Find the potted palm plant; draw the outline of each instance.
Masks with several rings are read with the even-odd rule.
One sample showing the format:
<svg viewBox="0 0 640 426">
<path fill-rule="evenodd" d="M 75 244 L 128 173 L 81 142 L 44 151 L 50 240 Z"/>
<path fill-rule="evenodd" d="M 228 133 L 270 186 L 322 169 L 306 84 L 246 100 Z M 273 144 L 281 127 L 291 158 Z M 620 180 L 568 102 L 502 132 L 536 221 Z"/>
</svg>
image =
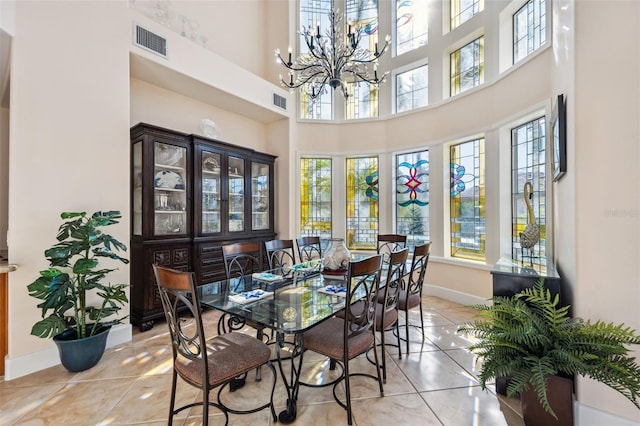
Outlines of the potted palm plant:
<svg viewBox="0 0 640 426">
<path fill-rule="evenodd" d="M 126 250 L 126 246 L 111 236 L 102 232 L 100 228 L 116 224 L 121 217 L 120 211 L 98 211 L 89 216 L 84 212 L 65 212 L 60 215 L 64 221 L 59 228 L 57 236 L 57 243 L 43 252 L 49 263 L 49 268 L 40 272 L 40 276 L 28 286 L 29 294 L 43 301 L 37 305 L 42 311 L 42 319 L 33 325 L 31 334 L 43 338 L 52 337 L 58 348 L 62 364 L 70 371 L 81 371 L 93 367 L 101 358 L 105 348 L 108 331 L 113 324 L 120 323 L 124 318 L 108 321 L 104 319 L 116 314 L 128 301 L 125 289 L 129 284 L 112 284 L 103 282 L 109 273 L 117 269 L 101 267 L 99 259 L 109 259 L 126 264 L 128 260 L 117 253 Z M 91 305 L 89 300 L 97 302 Z"/>
<path fill-rule="evenodd" d="M 508 376 L 507 397 L 520 395 L 525 425 L 573 424 L 573 392 L 572 379 L 576 374 L 588 377 L 604 383 L 622 394 L 640 409 L 640 366 L 629 353 L 628 345 L 640 343 L 640 336 L 632 328 L 610 323 L 585 321 L 569 316 L 569 306 L 559 307 L 559 295 L 552 296 L 541 279 L 531 288 L 526 289 L 512 297 L 493 297 L 493 306 L 479 305 L 473 306 L 480 310 L 479 318 L 460 327 L 458 331 L 477 337 L 479 341 L 468 348 L 482 359 L 479 380 L 484 390 L 488 381 Z M 558 389 L 558 381 L 565 390 L 565 404 L 555 399 Z"/>
</svg>

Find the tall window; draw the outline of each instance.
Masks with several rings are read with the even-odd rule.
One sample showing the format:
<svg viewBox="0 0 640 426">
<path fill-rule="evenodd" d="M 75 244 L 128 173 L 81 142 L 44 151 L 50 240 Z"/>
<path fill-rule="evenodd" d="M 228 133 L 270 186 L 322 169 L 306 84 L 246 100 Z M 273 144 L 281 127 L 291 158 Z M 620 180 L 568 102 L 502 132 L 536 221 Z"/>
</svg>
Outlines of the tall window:
<svg viewBox="0 0 640 426">
<path fill-rule="evenodd" d="M 400 55 L 404 53 L 418 48 L 428 43 L 428 2 L 425 0 L 395 0 L 396 18 L 396 23 L 395 27 L 396 35 L 395 39 L 396 55 Z"/>
<path fill-rule="evenodd" d="M 378 157 L 364 157 L 362 158 L 347 158 L 346 163 L 346 241 L 349 249 L 376 249 L 377 244 L 378 226 Z"/>
<path fill-rule="evenodd" d="M 346 119 L 354 119 L 378 117 L 378 88 L 365 82 L 360 82 L 356 83 L 348 83 L 348 89 L 349 97 L 346 102 Z"/>
<path fill-rule="evenodd" d="M 346 22 L 364 28 L 360 42 L 359 47 L 374 52 L 378 41 L 379 26 L 378 7 L 378 0 L 346 0 Z M 362 82 L 355 84 L 348 84 L 348 89 L 349 97 L 346 103 L 345 119 L 357 119 L 378 117 L 378 89 L 375 85 L 371 85 Z"/>
<path fill-rule="evenodd" d="M 315 28 L 319 23 L 322 28 L 330 28 L 328 13 L 333 9 L 333 0 L 299 0 L 299 28 L 303 26 L 306 28 Z M 299 98 L 300 119 L 311 119 L 332 120 L 332 108 L 333 90 L 330 88 L 313 103 L 307 93 L 312 90 L 301 90 Z M 301 34 L 298 43 L 299 53 L 304 54 L 310 52 Z"/>
<path fill-rule="evenodd" d="M 328 158 L 302 158 L 300 162 L 300 176 L 301 180 L 300 201 L 300 236 L 319 236 L 324 239 L 331 238 L 332 232 L 332 217 L 331 213 L 332 195 L 331 185 L 332 179 L 332 160 Z"/>
<path fill-rule="evenodd" d="M 542 117 L 512 129 L 511 151 L 512 155 L 512 184 L 511 195 L 512 217 L 512 255 L 513 259 L 526 260 L 538 264 L 545 264 L 546 220 L 546 187 L 545 183 L 546 175 L 546 125 L 545 118 Z M 520 235 L 532 220 L 539 226 L 540 234 L 540 240 L 531 250 L 522 248 L 520 242 Z M 526 182 L 531 182 L 533 189 L 533 194 L 525 202 L 524 186 Z"/>
<path fill-rule="evenodd" d="M 546 40 L 546 9 L 545 0 L 530 0 L 520 8 L 513 16 L 513 54 L 514 64 L 527 56 L 544 44 Z"/>
<path fill-rule="evenodd" d="M 451 97 L 484 83 L 484 36 L 482 36 L 450 54 L 450 87 Z"/>
<path fill-rule="evenodd" d="M 450 25 L 451 31 L 463 23 L 467 21 L 484 9 L 484 0 L 451 0 L 450 6 L 451 10 L 451 18 Z"/>
<path fill-rule="evenodd" d="M 414 245 L 429 240 L 429 150 L 400 154 L 396 155 L 396 233 L 407 235 L 408 245 Z"/>
<path fill-rule="evenodd" d="M 450 146 L 450 157 L 451 177 L 450 184 L 451 188 L 450 197 L 450 224 L 451 256 L 455 257 L 481 261 L 485 261 L 485 241 L 486 237 L 485 204 L 484 139 L 478 139 Z"/>
<path fill-rule="evenodd" d="M 428 64 L 402 73 L 397 74 L 395 79 L 396 89 L 396 112 L 398 113 L 426 106 L 428 103 Z"/>
</svg>

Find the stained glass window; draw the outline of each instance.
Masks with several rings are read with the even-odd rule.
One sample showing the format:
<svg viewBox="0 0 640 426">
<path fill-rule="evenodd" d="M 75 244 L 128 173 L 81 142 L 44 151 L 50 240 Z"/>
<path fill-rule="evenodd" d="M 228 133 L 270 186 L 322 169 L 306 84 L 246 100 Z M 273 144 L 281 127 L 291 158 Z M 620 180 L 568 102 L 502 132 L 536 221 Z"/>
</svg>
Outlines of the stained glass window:
<svg viewBox="0 0 640 426">
<path fill-rule="evenodd" d="M 396 55 L 400 55 L 404 53 L 418 48 L 428 43 L 428 4 L 427 0 L 395 0 L 396 16 L 396 23 L 395 27 L 396 33 L 395 41 L 396 47 Z"/>
<path fill-rule="evenodd" d="M 379 26 L 378 11 L 378 0 L 372 0 L 364 1 L 362 0 L 346 0 L 346 21 L 352 25 L 363 27 L 363 31 L 359 46 L 360 48 L 367 49 L 371 52 L 375 52 L 378 41 Z M 348 120 L 378 117 L 378 88 L 374 85 L 360 82 L 355 84 L 349 82 L 347 90 L 350 96 L 346 101 L 346 105 L 345 118 Z"/>
<path fill-rule="evenodd" d="M 463 23 L 467 21 L 484 9 L 484 0 L 451 0 L 451 23 L 450 27 L 452 31 Z"/>
<path fill-rule="evenodd" d="M 301 158 L 300 165 L 300 174 L 301 186 L 300 195 L 300 236 L 319 236 L 323 239 L 331 238 L 332 230 L 332 160 L 329 158 Z"/>
<path fill-rule="evenodd" d="M 363 157 L 361 158 L 346 158 L 346 241 L 349 249 L 376 249 L 377 243 L 379 213 L 378 208 L 378 157 Z"/>
<path fill-rule="evenodd" d="M 512 257 L 516 259 L 530 261 L 537 264 L 545 265 L 546 249 L 546 184 L 546 119 L 542 117 L 512 129 L 511 145 L 512 159 L 512 184 L 511 195 L 512 217 Z M 522 249 L 520 235 L 532 221 L 539 227 L 539 241 L 530 249 Z M 525 198 L 524 186 L 529 181 L 532 185 L 532 195 Z"/>
<path fill-rule="evenodd" d="M 428 103 L 428 65 L 422 66 L 396 75 L 396 112 L 398 113 L 426 106 Z"/>
<path fill-rule="evenodd" d="M 348 89 L 349 97 L 346 102 L 346 119 L 374 118 L 378 116 L 378 88 L 365 82 L 361 82 L 357 83 L 348 83 Z"/>
<path fill-rule="evenodd" d="M 319 23 L 322 28 L 330 28 L 328 13 L 333 9 L 333 0 L 299 0 L 299 28 L 303 27 L 308 28 L 315 28 Z M 326 93 L 322 95 L 313 103 L 307 94 L 311 90 L 299 90 L 299 110 L 301 119 L 308 119 L 331 120 L 333 115 L 332 108 L 333 90 L 329 88 Z M 298 43 L 298 47 L 300 54 L 308 53 L 308 48 L 301 34 Z"/>
<path fill-rule="evenodd" d="M 470 141 L 450 146 L 450 234 L 451 256 L 455 257 L 481 261 L 485 261 L 485 243 L 486 237 L 485 204 L 484 143 L 483 138 Z"/>
<path fill-rule="evenodd" d="M 530 0 L 520 8 L 513 16 L 513 62 L 516 63 L 537 49 L 545 43 L 546 39 L 546 9 L 545 0 Z"/>
<path fill-rule="evenodd" d="M 450 54 L 450 73 L 451 77 L 450 86 L 451 96 L 458 94 L 477 86 L 484 82 L 484 37 L 482 36 Z"/>
<path fill-rule="evenodd" d="M 408 244 L 412 246 L 429 240 L 429 150 L 407 153 L 396 155 L 396 232 L 407 236 Z"/>
</svg>

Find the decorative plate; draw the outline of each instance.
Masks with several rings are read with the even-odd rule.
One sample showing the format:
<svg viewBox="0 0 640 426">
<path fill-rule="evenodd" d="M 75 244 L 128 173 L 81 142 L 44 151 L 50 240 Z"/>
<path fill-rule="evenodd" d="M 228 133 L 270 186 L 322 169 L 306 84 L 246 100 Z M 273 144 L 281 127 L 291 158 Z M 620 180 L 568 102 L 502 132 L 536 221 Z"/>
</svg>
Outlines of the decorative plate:
<svg viewBox="0 0 640 426">
<path fill-rule="evenodd" d="M 179 189 L 185 189 L 184 181 L 181 176 L 177 173 L 172 171 L 162 170 L 156 173 L 154 182 L 154 186 L 158 188 Z"/>
<path fill-rule="evenodd" d="M 203 169 L 206 171 L 219 171 L 219 164 L 216 158 L 212 157 L 207 157 L 203 162 Z"/>
</svg>

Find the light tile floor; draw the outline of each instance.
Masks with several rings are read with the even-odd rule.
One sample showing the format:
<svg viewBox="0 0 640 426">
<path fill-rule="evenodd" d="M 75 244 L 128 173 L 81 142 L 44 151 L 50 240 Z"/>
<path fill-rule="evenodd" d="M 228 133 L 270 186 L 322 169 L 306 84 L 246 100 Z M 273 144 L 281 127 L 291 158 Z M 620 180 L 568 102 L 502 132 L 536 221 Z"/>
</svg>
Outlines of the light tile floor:
<svg viewBox="0 0 640 426">
<path fill-rule="evenodd" d="M 410 354 L 398 359 L 397 348 L 387 347 L 387 382 L 384 387 L 384 397 L 380 397 L 376 382 L 359 376 L 351 380 L 354 421 L 357 426 L 386 424 L 459 426 L 464 425 L 523 425 L 519 401 L 496 396 L 493 387 L 483 391 L 476 380 L 477 365 L 473 356 L 466 349 L 472 342 L 456 332 L 458 325 L 474 317 L 475 310 L 438 298 L 424 296 L 423 301 L 425 320 L 425 339 L 421 339 L 419 328 L 410 327 Z M 0 425 L 166 425 L 171 381 L 171 352 L 166 324 L 159 321 L 152 330 L 142 333 L 134 331 L 133 341 L 107 350 L 97 366 L 82 373 L 69 373 L 60 365 L 11 381 L 0 381 Z M 303 386 L 300 390 L 297 425 L 323 425 L 346 424 L 346 412 L 333 399 L 331 388 L 312 388 Z M 230 404 L 248 402 L 254 405 L 264 399 L 271 382 L 269 369 L 263 368 L 263 381 L 255 382 L 251 374 L 245 387 L 234 393 L 223 392 L 223 400 Z M 303 374 L 307 382 L 315 377 L 330 374 L 327 361 L 316 354 L 306 353 L 304 359 Z M 268 409 L 249 415 L 230 415 L 230 425 L 269 425 L 273 423 Z M 174 420 L 175 425 L 201 425 L 201 407 L 181 412 Z M 198 391 L 178 380 L 178 405 L 200 399 Z M 279 413 L 284 406 L 286 396 L 279 374 L 274 400 Z M 362 356 L 351 363 L 351 370 L 373 372 L 373 366 Z M 210 310 L 204 315 L 207 329 L 215 330 L 218 314 Z M 223 418 L 217 410 L 211 409 L 210 424 L 223 424 Z M 416 309 L 410 316 L 411 324 L 419 324 L 419 313 Z M 386 343 L 395 343 L 395 337 L 388 334 Z"/>
</svg>

